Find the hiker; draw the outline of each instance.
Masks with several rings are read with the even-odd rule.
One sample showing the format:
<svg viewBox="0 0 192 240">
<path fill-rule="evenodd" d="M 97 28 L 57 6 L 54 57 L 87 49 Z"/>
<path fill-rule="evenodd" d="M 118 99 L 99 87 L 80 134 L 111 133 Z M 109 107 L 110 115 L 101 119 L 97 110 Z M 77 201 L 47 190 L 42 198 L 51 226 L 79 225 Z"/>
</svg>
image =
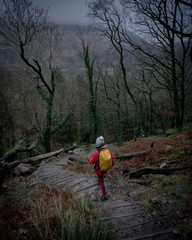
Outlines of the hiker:
<svg viewBox="0 0 192 240">
<path fill-rule="evenodd" d="M 103 195 L 101 196 L 101 200 L 103 201 L 108 199 L 109 197 L 106 193 L 104 182 L 104 178 L 103 176 L 109 168 L 113 166 L 114 164 L 114 159 L 111 153 L 108 148 L 104 145 L 104 138 L 105 137 L 101 136 L 96 139 L 96 149 L 97 149 L 92 157 L 92 158 L 89 159 L 90 164 L 95 164 L 94 169 L 95 169 L 95 173 L 98 177 L 99 182 Z M 106 171 L 104 171 L 100 169 L 104 169 Z"/>
</svg>

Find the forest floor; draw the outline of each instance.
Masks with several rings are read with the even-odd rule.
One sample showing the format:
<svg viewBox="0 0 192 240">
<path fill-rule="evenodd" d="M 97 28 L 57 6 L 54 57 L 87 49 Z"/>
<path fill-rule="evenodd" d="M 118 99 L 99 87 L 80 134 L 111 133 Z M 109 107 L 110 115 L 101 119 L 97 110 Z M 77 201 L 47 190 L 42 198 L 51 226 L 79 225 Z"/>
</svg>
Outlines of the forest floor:
<svg viewBox="0 0 192 240">
<path fill-rule="evenodd" d="M 114 238 L 135 240 L 144 239 L 162 240 L 179 239 L 187 240 L 192 238 L 192 173 L 191 169 L 192 163 L 192 130 L 187 130 L 169 137 L 158 137 L 140 138 L 125 143 L 124 146 L 119 148 L 114 145 L 109 145 L 113 155 L 116 159 L 115 164 L 105 177 L 106 190 L 110 197 L 108 201 L 100 202 L 101 190 L 94 175 L 93 166 L 88 163 L 73 162 L 69 161 L 69 154 L 65 154 L 48 161 L 42 162 L 36 172 L 30 176 L 22 176 L 17 177 L 12 175 L 7 176 L 3 185 L 5 189 L 4 193 L 0 197 L 0 234 L 2 238 L 8 240 L 26 239 L 28 229 L 23 227 L 30 210 L 28 203 L 31 198 L 33 202 L 37 202 L 37 197 L 40 202 L 49 195 L 43 195 L 43 190 L 45 185 L 49 187 L 58 187 L 65 191 L 70 191 L 74 198 L 80 198 L 84 201 L 92 203 L 96 209 L 101 221 L 109 222 L 112 226 Z M 179 171 L 167 176 L 162 174 L 145 174 L 138 180 L 149 180 L 143 182 L 148 184 L 142 185 L 135 182 L 135 179 L 131 179 L 128 173 L 142 167 L 175 168 L 183 168 L 189 165 L 189 168 Z M 150 147 L 153 142 L 154 146 L 152 150 L 143 154 L 139 154 L 130 159 L 118 160 L 116 158 L 119 154 L 144 152 Z M 86 149 L 87 154 L 85 158 L 90 157 L 94 152 L 94 148 Z"/>
</svg>

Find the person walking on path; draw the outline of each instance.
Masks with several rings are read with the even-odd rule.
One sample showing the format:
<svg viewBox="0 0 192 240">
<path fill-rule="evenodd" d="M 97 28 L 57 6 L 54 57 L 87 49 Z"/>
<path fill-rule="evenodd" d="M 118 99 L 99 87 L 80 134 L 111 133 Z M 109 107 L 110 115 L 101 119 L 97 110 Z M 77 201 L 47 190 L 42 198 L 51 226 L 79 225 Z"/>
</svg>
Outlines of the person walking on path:
<svg viewBox="0 0 192 240">
<path fill-rule="evenodd" d="M 92 158 L 89 159 L 89 163 L 91 164 L 95 164 L 94 169 L 95 169 L 95 173 L 98 177 L 98 178 L 102 192 L 101 200 L 103 201 L 108 199 L 109 197 L 106 193 L 106 191 L 104 183 L 104 174 L 106 174 L 106 171 L 102 171 L 101 169 L 100 154 L 102 151 L 107 149 L 109 151 L 105 151 L 108 153 L 106 154 L 104 154 L 104 158 L 103 159 L 107 156 L 107 159 L 108 157 L 110 162 L 111 160 L 111 165 L 110 167 L 114 165 L 114 159 L 111 153 L 107 147 L 104 143 L 104 138 L 105 137 L 101 136 L 96 139 L 96 149 L 97 149 L 92 157 Z"/>
</svg>

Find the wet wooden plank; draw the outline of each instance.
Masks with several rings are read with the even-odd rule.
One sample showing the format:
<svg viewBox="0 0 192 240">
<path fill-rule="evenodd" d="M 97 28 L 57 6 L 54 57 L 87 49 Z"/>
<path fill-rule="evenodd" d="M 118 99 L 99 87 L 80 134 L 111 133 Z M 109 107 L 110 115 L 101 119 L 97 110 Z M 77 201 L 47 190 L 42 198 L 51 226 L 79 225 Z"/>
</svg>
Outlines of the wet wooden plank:
<svg viewBox="0 0 192 240">
<path fill-rule="evenodd" d="M 126 240 L 141 240 L 151 238 L 158 236 L 165 235 L 173 232 L 173 229 L 169 229 L 167 230 L 156 232 L 154 232 L 149 234 L 137 236 L 137 237 L 123 239 Z"/>
<path fill-rule="evenodd" d="M 77 193 L 83 191 L 89 188 L 97 185 L 98 187 L 98 183 L 94 183 L 94 184 L 88 186 L 74 192 Z"/>
<path fill-rule="evenodd" d="M 61 184 L 65 185 L 74 181 L 79 180 L 77 179 L 82 178 L 82 176 L 75 176 L 72 178 L 70 178 L 65 181 L 65 179 L 62 184 L 62 182 L 57 184 L 58 185 L 63 185 Z"/>
<path fill-rule="evenodd" d="M 147 221 L 133 224 L 128 225 L 128 226 L 120 228 L 118 228 L 118 231 L 125 230 L 127 230 L 129 228 L 136 227 L 148 224 L 154 222 L 160 221 L 166 219 L 166 217 L 161 217 L 157 218 L 154 218 Z"/>
<path fill-rule="evenodd" d="M 60 178 L 56 178 L 51 181 L 52 184 L 57 184 L 64 181 L 65 182 L 70 179 L 72 179 L 77 175 L 72 174 L 71 175 L 67 175 Z"/>
<path fill-rule="evenodd" d="M 107 217 L 101 218 L 99 219 L 103 221 L 104 220 L 109 220 L 122 218 L 127 217 L 139 215 L 142 215 L 146 213 L 149 213 L 149 211 L 141 211 L 139 212 L 133 213 L 122 215 Z"/>
<path fill-rule="evenodd" d="M 109 207 L 108 209 L 114 209 L 115 207 L 115 209 L 119 208 L 126 207 L 134 205 L 140 205 L 138 204 L 142 205 L 143 203 L 140 201 L 136 202 L 134 202 L 122 205 Z"/>
<path fill-rule="evenodd" d="M 42 180 L 45 180 L 51 178 L 53 178 L 57 176 L 62 176 L 66 174 L 63 173 L 55 173 L 53 174 L 49 175 L 51 174 L 45 175 L 37 175 L 37 179 L 38 178 Z"/>
</svg>

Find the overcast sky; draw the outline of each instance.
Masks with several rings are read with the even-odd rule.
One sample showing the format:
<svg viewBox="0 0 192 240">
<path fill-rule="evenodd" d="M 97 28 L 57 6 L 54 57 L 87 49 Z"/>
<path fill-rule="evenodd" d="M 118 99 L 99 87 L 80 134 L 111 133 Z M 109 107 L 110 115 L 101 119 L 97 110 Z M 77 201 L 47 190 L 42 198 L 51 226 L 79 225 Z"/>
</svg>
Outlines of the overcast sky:
<svg viewBox="0 0 192 240">
<path fill-rule="evenodd" d="M 90 0 L 33 0 L 34 4 L 34 5 L 38 5 L 44 8 L 50 7 L 49 8 L 49 10 L 48 15 L 56 21 L 60 23 L 73 24 L 84 24 L 88 23 L 88 19 L 86 16 L 88 9 L 85 3 L 92 1 Z"/>
</svg>

